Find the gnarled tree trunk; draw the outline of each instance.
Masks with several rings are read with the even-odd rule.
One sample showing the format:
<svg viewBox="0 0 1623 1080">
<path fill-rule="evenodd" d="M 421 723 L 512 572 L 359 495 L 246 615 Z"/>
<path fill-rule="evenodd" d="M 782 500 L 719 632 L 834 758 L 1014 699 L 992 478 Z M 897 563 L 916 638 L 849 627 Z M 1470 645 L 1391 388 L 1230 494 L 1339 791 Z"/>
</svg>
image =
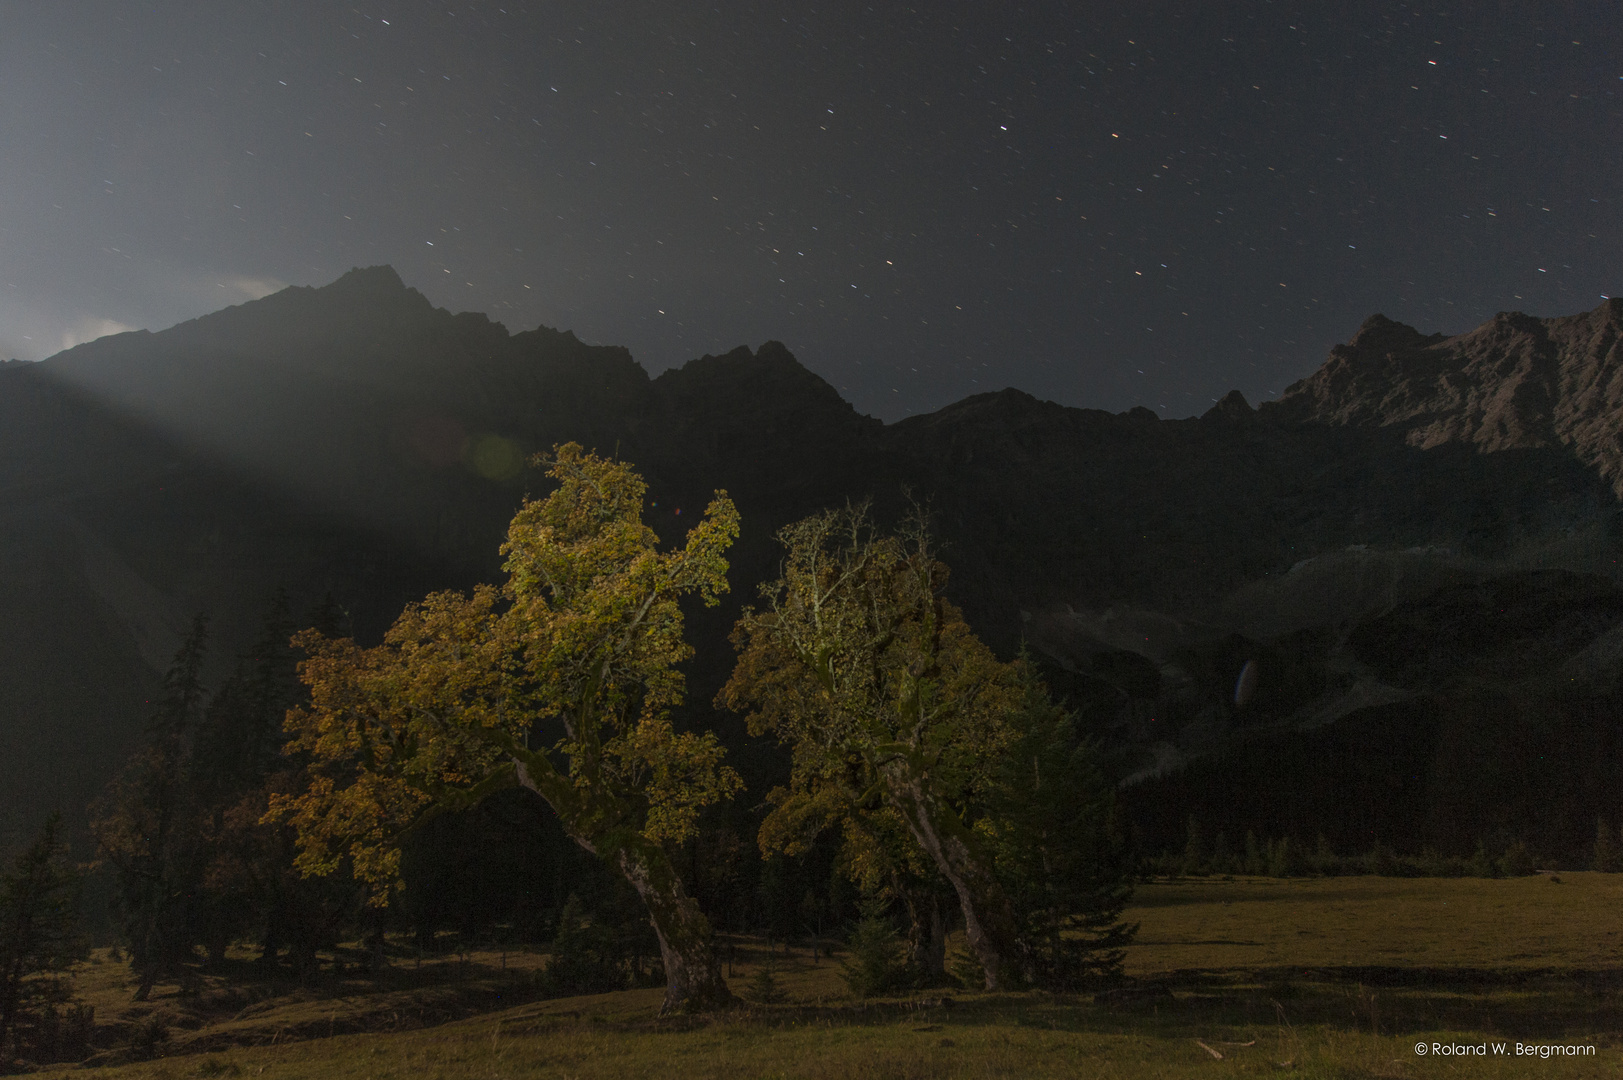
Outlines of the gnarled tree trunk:
<svg viewBox="0 0 1623 1080">
<path fill-rule="evenodd" d="M 938 811 L 918 780 L 887 775 L 887 794 L 901 813 L 911 832 L 956 892 L 964 918 L 967 943 L 986 973 L 985 989 L 995 990 L 1007 987 L 1011 964 L 1018 963 L 1020 952 L 1012 906 L 993 874 L 989 860 L 978 850 L 979 845 L 950 811 Z"/>
<path fill-rule="evenodd" d="M 711 926 L 695 900 L 687 895 L 681 879 L 662 846 L 635 834 L 628 839 L 618 838 L 612 849 L 605 850 L 596 837 L 581 835 L 575 824 L 583 820 L 613 820 L 615 815 L 594 812 L 583 805 L 583 793 L 544 764 L 539 755 L 529 755 L 531 768 L 515 755 L 515 776 L 519 783 L 548 801 L 571 836 L 588 852 L 609 859 L 638 893 L 647 908 L 660 945 L 668 985 L 661 1015 L 679 1011 L 698 1012 L 731 1004 L 734 999 L 724 979 L 714 948 Z"/>
<path fill-rule="evenodd" d="M 933 883 L 921 887 L 904 882 L 900 874 L 892 874 L 892 888 L 901 899 L 907 911 L 910 925 L 909 944 L 912 962 L 924 972 L 933 985 L 945 975 L 945 954 L 947 927 L 942 908 L 941 893 Z"/>
<path fill-rule="evenodd" d="M 667 979 L 666 997 L 661 1010 L 662 1014 L 678 1011 L 696 1012 L 724 1006 L 735 1000 L 722 976 L 709 922 L 694 899 L 689 896 L 663 849 L 639 838 L 639 842 L 618 849 L 616 862 L 623 875 L 635 887 L 647 907 L 658 938 Z"/>
</svg>

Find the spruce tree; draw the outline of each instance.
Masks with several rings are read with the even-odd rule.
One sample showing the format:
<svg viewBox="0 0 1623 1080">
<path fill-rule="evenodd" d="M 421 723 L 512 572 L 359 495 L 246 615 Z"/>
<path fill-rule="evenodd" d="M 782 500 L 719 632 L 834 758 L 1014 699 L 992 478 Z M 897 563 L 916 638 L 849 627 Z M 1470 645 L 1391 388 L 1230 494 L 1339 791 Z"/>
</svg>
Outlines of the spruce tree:
<svg viewBox="0 0 1623 1080">
<path fill-rule="evenodd" d="M 157 980 L 190 956 L 195 938 L 194 913 L 188 909 L 194 900 L 201 856 L 194 820 L 195 797 L 190 772 L 192 741 L 204 703 L 201 669 L 206 646 L 207 617 L 199 613 L 164 679 L 161 697 L 148 722 L 146 741 L 92 806 L 92 827 L 101 851 L 116 870 L 116 905 L 139 984 L 135 1000 L 145 1000 Z"/>
<path fill-rule="evenodd" d="M 278 590 L 263 620 L 261 630 L 249 653 L 239 658 L 238 666 L 216 694 L 203 714 L 196 733 L 192 764 L 193 775 L 218 798 L 259 787 L 269 773 L 280 767 L 285 712 L 301 700 L 297 669 L 298 655 L 289 642 L 296 630 L 285 591 Z"/>
<path fill-rule="evenodd" d="M 1117 817 L 1113 789 L 1101 769 L 1099 747 L 1077 736 L 1071 715 L 1055 704 L 1028 662 L 1019 663 L 1020 705 L 1012 720 L 1020 736 L 1001 756 L 1001 768 L 984 798 L 986 813 L 976 824 L 995 852 L 997 873 L 1010 897 L 1018 919 L 1028 981 L 1053 989 L 1073 989 L 1093 978 L 1119 975 L 1125 950 L 1138 928 L 1120 921 L 1131 892 L 1131 861 Z"/>
<path fill-rule="evenodd" d="M 1181 865 L 1182 874 L 1191 876 L 1203 874 L 1206 868 L 1206 859 L 1202 832 L 1199 819 L 1191 813 L 1187 821 L 1187 837 Z"/>
<path fill-rule="evenodd" d="M 10 871 L 0 876 L 0 1054 L 14 1036 L 19 1022 L 37 1005 L 61 999 L 60 974 L 85 953 L 77 925 L 77 876 L 66 861 L 66 846 L 61 837 L 60 814 L 51 814 L 35 842 L 17 860 Z"/>
<path fill-rule="evenodd" d="M 209 703 L 198 724 L 188 767 L 202 864 L 195 914 L 197 938 L 208 948 L 211 965 L 220 963 L 230 940 L 256 935 L 274 942 L 272 925 L 284 921 L 282 898 L 292 874 L 294 851 L 281 826 L 260 823 L 268 807 L 267 782 L 290 764 L 281 756 L 283 716 L 302 698 L 296 670 L 297 654 L 290 644 L 294 629 L 286 593 L 277 591 L 256 641 Z"/>
</svg>

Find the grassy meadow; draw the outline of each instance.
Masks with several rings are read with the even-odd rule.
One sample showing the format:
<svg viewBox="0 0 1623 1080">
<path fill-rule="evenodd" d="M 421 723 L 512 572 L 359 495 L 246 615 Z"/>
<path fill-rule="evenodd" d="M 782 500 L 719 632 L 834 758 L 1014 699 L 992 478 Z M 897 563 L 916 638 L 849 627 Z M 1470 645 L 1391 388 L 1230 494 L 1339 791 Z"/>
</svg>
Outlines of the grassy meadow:
<svg viewBox="0 0 1623 1080">
<path fill-rule="evenodd" d="M 350 1078 L 361 1080 L 664 1078 L 971 1078 L 1260 1076 L 1343 1077 L 1614 1077 L 1623 1075 L 1623 875 L 1565 873 L 1516 879 L 1182 879 L 1141 885 L 1129 917 L 1141 924 L 1139 943 L 1129 952 L 1127 987 L 1098 995 L 989 994 L 934 990 L 864 1003 L 849 999 L 834 960 L 742 940 L 731 949 L 732 984 L 744 996 L 765 963 L 788 1000 L 703 1018 L 658 1018 L 659 989 L 539 1001 L 527 989 L 544 958 L 527 953 L 453 955 L 422 962 L 399 958 L 379 981 L 333 971 L 320 985 L 298 989 L 206 975 L 187 988 L 162 985 L 146 1005 L 132 1005 L 127 968 L 103 955 L 80 971 L 80 989 L 119 1044 L 92 1060 L 109 1080 L 180 1080 L 187 1077 Z M 1415 1043 L 1507 1044 L 1505 1055 L 1482 1058 L 1416 1054 Z M 1595 1056 L 1575 1059 L 1514 1056 L 1515 1043 L 1594 1044 Z"/>
</svg>

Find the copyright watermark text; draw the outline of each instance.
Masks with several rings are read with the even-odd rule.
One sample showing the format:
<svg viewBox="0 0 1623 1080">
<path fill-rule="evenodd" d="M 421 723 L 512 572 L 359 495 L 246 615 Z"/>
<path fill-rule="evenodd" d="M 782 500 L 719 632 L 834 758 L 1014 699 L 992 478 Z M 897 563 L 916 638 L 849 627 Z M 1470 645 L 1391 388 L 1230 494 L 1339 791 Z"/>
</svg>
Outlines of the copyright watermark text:
<svg viewBox="0 0 1623 1080">
<path fill-rule="evenodd" d="M 1455 1057 L 1476 1057 L 1505 1056 L 1546 1058 L 1557 1057 L 1586 1057 L 1595 1055 L 1596 1047 L 1591 1044 L 1544 1044 L 1496 1041 L 1472 1044 L 1466 1043 L 1416 1042 L 1415 1053 L 1420 1056 Z"/>
</svg>

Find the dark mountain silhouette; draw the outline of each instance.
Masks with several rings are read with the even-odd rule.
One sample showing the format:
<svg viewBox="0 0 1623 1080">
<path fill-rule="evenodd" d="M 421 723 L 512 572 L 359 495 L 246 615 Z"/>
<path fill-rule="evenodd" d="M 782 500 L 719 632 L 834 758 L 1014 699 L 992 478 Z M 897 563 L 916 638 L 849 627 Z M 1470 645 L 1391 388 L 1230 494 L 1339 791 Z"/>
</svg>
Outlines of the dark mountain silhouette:
<svg viewBox="0 0 1623 1080">
<path fill-rule="evenodd" d="M 278 586 L 307 608 L 329 593 L 350 610 L 359 637 L 375 639 L 407 599 L 495 577 L 506 519 L 542 478 L 523 464 L 528 455 L 570 438 L 637 463 L 651 484 L 650 523 L 673 539 L 718 486 L 729 489 L 744 515 L 728 606 L 694 613 L 690 708 L 722 728 L 755 780 L 780 767 L 774 748 L 745 742 L 735 718 L 710 718 L 708 701 L 732 663 L 724 637 L 738 609 L 777 568 L 776 528 L 830 503 L 871 497 L 883 519 L 919 499 L 934 513 L 954 593 L 981 634 L 1006 654 L 1027 640 L 1133 782 L 1148 841 L 1180 826 L 1182 806 L 1218 804 L 1257 753 L 1320 762 L 1256 790 L 1257 828 L 1309 828 L 1283 813 L 1293 792 L 1341 785 L 1342 758 L 1312 749 L 1325 739 L 1386 723 L 1384 741 L 1352 740 L 1382 762 L 1433 760 L 1471 672 L 1492 675 L 1518 694 L 1534 727 L 1550 714 L 1538 672 L 1572 664 L 1567 696 L 1595 714 L 1559 722 L 1610 744 L 1588 758 L 1586 777 L 1616 760 L 1615 720 L 1596 719 L 1616 696 L 1623 608 L 1615 602 L 1618 414 L 1599 385 L 1616 359 L 1617 302 L 1570 320 L 1508 319 L 1448 340 L 1374 318 L 1316 374 L 1256 411 L 1236 392 L 1199 419 L 1164 422 L 1142 407 L 1120 415 L 1063 407 L 1008 389 L 888 426 L 860 415 L 778 343 L 700 358 L 651 380 L 627 353 L 543 328 L 514 335 L 480 315 L 446 313 L 382 267 L 353 271 L 326 288 L 294 288 L 163 331 L 106 337 L 36 364 L 0 366 L 0 721 L 15 752 L 0 757 L 0 829 L 27 829 L 46 805 L 79 810 L 134 738 L 153 688 L 196 610 L 213 615 L 215 679 L 247 644 Z M 1509 589 L 1543 614 L 1500 626 L 1448 590 Z M 1399 840 L 1421 842 L 1443 802 L 1422 784 Z M 1529 634 L 1546 648 L 1535 672 L 1489 662 Z M 1488 621 L 1476 638 L 1414 631 L 1449 619 Z M 1254 701 L 1233 703 L 1235 677 L 1249 659 L 1259 674 Z M 1566 813 L 1592 822 L 1601 790 L 1588 782 Z M 1411 642 L 1402 665 L 1381 652 L 1387 639 Z"/>
</svg>

